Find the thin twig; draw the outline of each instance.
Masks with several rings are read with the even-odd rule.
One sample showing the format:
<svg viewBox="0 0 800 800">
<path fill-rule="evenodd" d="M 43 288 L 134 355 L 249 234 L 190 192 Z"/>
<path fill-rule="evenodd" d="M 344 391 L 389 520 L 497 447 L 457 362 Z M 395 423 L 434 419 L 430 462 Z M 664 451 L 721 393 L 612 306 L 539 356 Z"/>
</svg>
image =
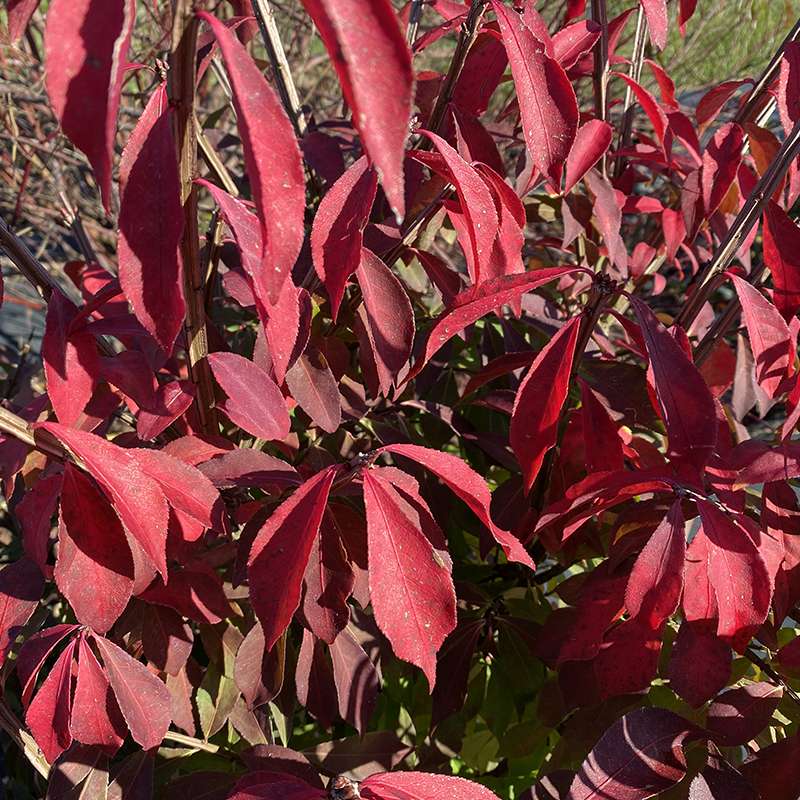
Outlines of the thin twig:
<svg viewBox="0 0 800 800">
<path fill-rule="evenodd" d="M 412 0 L 411 5 L 406 33 L 406 40 L 410 47 L 412 47 L 416 39 L 422 15 L 423 8 L 426 0 Z"/>
<path fill-rule="evenodd" d="M 20 721 L 4 701 L 0 700 L 0 727 L 19 748 L 34 768 L 43 778 L 47 779 L 50 771 L 50 766 L 36 743 Z"/>
<path fill-rule="evenodd" d="M 716 286 L 715 277 L 728 267 L 748 233 L 757 222 L 766 203 L 772 196 L 791 165 L 800 152 L 800 123 L 798 123 L 782 144 L 774 159 L 749 196 L 734 220 L 714 256 L 700 271 L 695 280 L 695 287 L 686 304 L 676 317 L 675 322 L 687 330 L 698 314 Z"/>
<path fill-rule="evenodd" d="M 198 23 L 191 0 L 178 0 L 174 9 L 168 88 L 170 97 L 176 108 L 174 117 L 185 224 L 181 245 L 184 269 L 184 290 L 186 302 L 186 319 L 184 328 L 187 341 L 190 377 L 198 388 L 194 403 L 201 427 L 205 433 L 216 433 L 217 427 L 214 406 L 214 392 L 207 358 L 208 346 L 206 327 L 205 278 L 198 247 L 197 193 L 194 181 L 196 172 L 197 144 L 194 109 Z"/>
<path fill-rule="evenodd" d="M 648 28 L 643 6 L 639 5 L 633 50 L 629 72 L 629 77 L 638 83 L 640 80 Z M 625 95 L 622 120 L 622 126 L 619 137 L 617 152 L 624 151 L 630 144 L 634 114 L 633 101 L 634 97 L 632 87 L 627 84 Z M 625 161 L 624 157 L 618 157 L 615 170 L 618 177 L 625 169 Z"/>
<path fill-rule="evenodd" d="M 252 0 L 252 8 L 260 29 L 273 71 L 275 80 L 281 100 L 298 137 L 302 137 L 306 129 L 306 122 L 302 113 L 300 99 L 295 85 L 269 0 Z"/>
<path fill-rule="evenodd" d="M 800 706 L 800 697 L 785 681 L 780 674 L 749 647 L 744 651 L 744 656 L 755 665 L 776 684 L 780 686 L 793 701 Z"/>
<path fill-rule="evenodd" d="M 429 120 L 428 128 L 434 132 L 439 132 L 442 125 L 447 107 L 452 99 L 456 84 L 464 65 L 468 53 L 476 36 L 484 12 L 486 0 L 472 0 L 471 6 L 466 19 L 461 27 L 457 44 L 446 75 Z M 430 146 L 427 138 L 420 146 L 426 147 Z"/>
<path fill-rule="evenodd" d="M 757 111 L 763 96 L 778 74 L 785 47 L 791 42 L 800 38 L 800 19 L 798 19 L 775 52 L 759 78 L 754 85 L 746 101 L 739 109 L 733 120 L 739 124 L 749 121 Z"/>
<path fill-rule="evenodd" d="M 7 434 L 47 455 L 60 460 L 67 458 L 67 453 L 57 440 L 44 430 L 34 429 L 27 421 L 10 410 L 0 407 L 0 431 Z"/>
</svg>

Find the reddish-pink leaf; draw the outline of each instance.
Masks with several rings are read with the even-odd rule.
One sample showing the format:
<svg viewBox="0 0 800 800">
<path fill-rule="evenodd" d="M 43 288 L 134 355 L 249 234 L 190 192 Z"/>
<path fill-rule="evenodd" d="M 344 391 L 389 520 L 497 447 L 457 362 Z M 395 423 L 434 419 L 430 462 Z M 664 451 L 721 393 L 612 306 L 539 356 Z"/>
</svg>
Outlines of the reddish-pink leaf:
<svg viewBox="0 0 800 800">
<path fill-rule="evenodd" d="M 727 123 L 719 128 L 707 146 L 702 158 L 702 173 L 701 178 L 704 204 L 706 217 L 710 217 L 717 209 L 727 193 L 736 176 L 741 159 L 744 131 L 737 123 Z"/>
<path fill-rule="evenodd" d="M 209 14 L 200 11 L 199 16 L 210 25 L 220 47 L 230 79 L 239 132 L 242 140 L 245 162 L 261 224 L 263 249 L 258 283 L 265 288 L 272 303 L 277 302 L 283 282 L 288 279 L 301 248 L 304 236 L 305 182 L 301 158 L 293 128 L 277 96 L 258 67 L 231 30 Z"/>
<path fill-rule="evenodd" d="M 223 409 L 232 422 L 251 435 L 268 440 L 281 440 L 289 434 L 290 422 L 283 396 L 272 378 L 256 364 L 235 353 L 216 352 L 209 355 L 208 360 L 215 378 L 228 397 Z"/>
<path fill-rule="evenodd" d="M 169 691 L 162 681 L 153 674 L 142 664 L 112 642 L 100 636 L 93 637 L 104 664 L 105 670 L 120 709 L 133 738 L 142 748 L 147 749 L 158 746 L 162 741 L 171 723 L 170 700 Z"/>
<path fill-rule="evenodd" d="M 121 88 L 127 63 L 127 54 L 135 17 L 134 0 L 54 0 L 49 4 L 45 32 L 46 87 L 51 104 L 64 132 L 74 145 L 85 153 L 92 167 L 106 210 L 110 210 L 113 155 Z"/>
<path fill-rule="evenodd" d="M 492 246 L 497 232 L 498 218 L 491 192 L 477 170 L 465 161 L 444 139 L 432 132 L 422 131 L 432 142 L 443 159 L 449 177 L 455 186 L 470 242 L 471 262 L 473 283 L 480 283 L 487 270 L 492 251 Z M 466 253 L 466 242 L 462 244 Z"/>
<path fill-rule="evenodd" d="M 573 782 L 568 795 L 569 800 L 593 800 L 603 798 L 618 800 L 643 800 L 667 789 L 682 779 L 686 772 L 686 761 L 683 749 L 684 743 L 698 735 L 697 728 L 685 719 L 665 709 L 652 707 L 643 707 L 628 713 L 610 727 L 591 751 Z"/>
<path fill-rule="evenodd" d="M 568 193 L 578 182 L 599 160 L 608 149 L 612 139 L 612 128 L 608 123 L 602 120 L 593 119 L 588 121 L 578 129 L 573 146 L 566 161 L 566 173 L 564 189 L 564 194 Z"/>
<path fill-rule="evenodd" d="M 157 482 L 172 507 L 199 522 L 205 527 L 221 529 L 223 509 L 222 499 L 208 477 L 195 467 L 162 451 L 136 448 L 129 451 L 143 472 Z"/>
<path fill-rule="evenodd" d="M 629 614 L 633 617 L 640 617 L 655 628 L 676 611 L 683 587 L 684 562 L 686 547 L 683 516 L 681 512 L 681 502 L 679 498 L 674 502 L 667 515 L 653 533 L 638 557 L 631 572 L 627 587 L 625 601 Z"/>
<path fill-rule="evenodd" d="M 666 256 L 668 261 L 673 262 L 678 251 L 686 236 L 686 226 L 681 211 L 665 208 L 662 212 L 662 226 L 664 234 L 664 240 L 666 247 Z"/>
<path fill-rule="evenodd" d="M 432 691 L 436 678 L 436 654 L 443 641 L 456 625 L 455 593 L 449 569 L 420 529 L 407 514 L 397 489 L 370 469 L 364 475 L 364 496 L 367 515 L 370 596 L 377 623 L 390 642 L 397 657 L 422 668 Z"/>
<path fill-rule="evenodd" d="M 800 117 L 800 44 L 796 41 L 791 41 L 786 43 L 783 49 L 777 93 L 779 115 L 784 129 L 787 135 L 791 132 L 795 124 Z"/>
<path fill-rule="evenodd" d="M 708 90 L 700 100 L 695 110 L 695 115 L 698 125 L 701 129 L 713 121 L 734 93 L 745 84 L 752 82 L 748 80 L 731 80 L 719 84 Z"/>
<path fill-rule="evenodd" d="M 286 373 L 286 383 L 292 397 L 297 403 L 311 418 L 313 422 L 325 432 L 332 433 L 337 431 L 341 422 L 341 400 L 336 379 L 331 370 L 324 355 L 317 348 L 309 347 Z"/>
<path fill-rule="evenodd" d="M 533 567 L 533 562 L 530 556 L 517 538 L 507 531 L 500 529 L 493 521 L 490 513 L 491 495 L 484 480 L 459 458 L 450 454 L 411 444 L 397 444 L 386 446 L 378 450 L 378 454 L 388 452 L 404 456 L 418 463 L 435 474 L 470 508 L 489 530 L 493 537 L 501 546 L 508 559 Z"/>
<path fill-rule="evenodd" d="M 586 174 L 585 181 L 590 191 L 594 196 L 594 216 L 597 228 L 602 235 L 610 261 L 618 267 L 624 274 L 628 266 L 628 257 L 625 243 L 620 234 L 620 228 L 622 220 L 622 211 L 618 196 L 611 183 L 596 170 L 592 170 Z"/>
<path fill-rule="evenodd" d="M 662 50 L 666 45 L 669 23 L 667 9 L 667 0 L 639 0 L 644 10 L 651 41 L 655 48 Z"/>
<path fill-rule="evenodd" d="M 83 330 L 71 332 L 70 327 L 77 314 L 77 310 L 73 303 L 59 292 L 54 292 L 47 306 L 45 332 L 42 342 L 42 356 L 49 399 L 60 422 L 66 425 L 74 426 L 91 398 L 100 372 L 100 361 L 94 336 Z"/>
<path fill-rule="evenodd" d="M 365 800 L 444 800 L 498 800 L 497 795 L 484 786 L 458 777 L 418 772 L 375 773 L 361 783 L 360 790 Z"/>
<path fill-rule="evenodd" d="M 545 53 L 545 47 L 526 26 L 520 16 L 497 0 L 492 0 L 492 6 L 496 14 L 504 44 L 507 51 L 519 102 L 524 136 L 529 153 L 535 167 L 559 186 L 563 167 L 575 139 L 579 117 L 575 92 L 561 65 Z"/>
<path fill-rule="evenodd" d="M 180 380 L 163 384 L 159 386 L 150 403 L 145 407 L 141 407 L 137 416 L 137 436 L 144 441 L 152 439 L 158 436 L 177 419 L 185 413 L 192 404 L 196 393 L 196 385 L 190 380 Z"/>
<path fill-rule="evenodd" d="M 253 607 L 263 627 L 266 649 L 270 650 L 286 629 L 300 604 L 302 581 L 314 541 L 318 534 L 331 486 L 337 471 L 334 466 L 321 471 L 301 485 L 288 500 L 284 501 L 273 513 L 259 532 L 251 548 L 248 563 L 248 574 Z"/>
<path fill-rule="evenodd" d="M 107 677 L 85 639 L 80 637 L 78 644 L 78 665 L 74 699 L 70 721 L 70 732 L 77 741 L 87 745 L 98 745 L 113 755 L 123 743 L 126 729 Z"/>
<path fill-rule="evenodd" d="M 3 663 L 18 634 L 33 613 L 40 600 L 44 587 L 44 579 L 38 566 L 32 560 L 24 557 L 6 566 L 0 572 L 0 667 Z"/>
<path fill-rule="evenodd" d="M 764 261 L 771 273 L 774 287 L 773 298 L 776 307 L 787 322 L 791 320 L 800 308 L 800 229 L 778 204 L 770 200 L 765 211 L 763 233 L 763 253 Z"/>
<path fill-rule="evenodd" d="M 361 289 L 366 311 L 366 327 L 375 360 L 381 392 L 387 394 L 395 377 L 407 362 L 411 352 L 414 333 L 414 318 L 410 301 L 402 285 L 385 263 L 364 247 L 356 274 Z"/>
<path fill-rule="evenodd" d="M 70 730 L 71 694 L 71 680 L 72 662 L 76 644 L 73 640 L 62 652 L 28 708 L 25 717 L 25 721 L 46 759 L 52 763 L 73 742 Z"/>
<path fill-rule="evenodd" d="M 433 327 L 428 335 L 424 351 L 404 380 L 406 382 L 417 376 L 434 354 L 448 341 L 465 328 L 490 312 L 505 305 L 514 303 L 526 293 L 550 281 L 579 269 L 575 267 L 557 267 L 532 271 L 519 275 L 501 276 L 466 290 L 457 295 L 450 307 L 435 320 Z"/>
<path fill-rule="evenodd" d="M 776 307 L 748 282 L 736 276 L 731 276 L 742 307 L 742 314 L 748 333 L 755 363 L 755 372 L 756 380 L 769 398 L 774 398 L 782 392 L 784 383 L 794 372 L 794 341 L 788 326 Z"/>
<path fill-rule="evenodd" d="M 706 723 L 706 727 L 713 735 L 716 742 L 725 747 L 744 745 L 759 735 L 766 726 L 780 703 L 783 693 L 782 687 L 763 681 L 729 689 L 719 695 L 709 707 Z"/>
<path fill-rule="evenodd" d="M 8 0 L 7 7 L 7 25 L 9 41 L 12 44 L 16 43 L 24 34 L 33 15 L 40 3 L 40 0 Z"/>
<path fill-rule="evenodd" d="M 92 480 L 70 464 L 65 466 L 61 503 L 58 556 L 54 573 L 57 586 L 72 607 L 79 622 L 88 625 L 95 631 L 102 634 L 109 630 L 125 609 L 133 591 L 134 564 L 130 549 L 118 518 L 100 490 Z"/>
<path fill-rule="evenodd" d="M 182 326 L 185 312 L 180 244 L 184 226 L 184 219 L 175 144 L 172 132 L 172 113 L 167 97 L 166 84 L 162 84 L 154 91 L 127 143 L 120 162 L 120 201 L 118 254 L 120 283 L 137 319 L 168 355 Z"/>
<path fill-rule="evenodd" d="M 338 75 L 345 99 L 352 112 L 353 123 L 360 135 L 365 151 L 376 168 L 382 187 L 397 218 L 401 220 L 405 213 L 403 173 L 404 150 L 412 108 L 413 76 L 410 53 L 390 0 L 372 0 L 368 5 L 358 0 L 303 0 L 303 4 L 315 23 Z"/>
<path fill-rule="evenodd" d="M 614 73 L 619 77 L 623 79 L 633 92 L 637 100 L 645 112 L 653 128 L 654 132 L 666 156 L 669 152 L 670 140 L 668 136 L 668 120 L 664 111 L 650 92 L 634 79 L 623 73 Z"/>
<path fill-rule="evenodd" d="M 349 627 L 343 629 L 330 645 L 330 652 L 338 700 L 339 713 L 341 717 L 355 727 L 359 734 L 363 734 L 375 708 L 380 687 L 380 681 L 378 672 Z"/>
<path fill-rule="evenodd" d="M 711 502 L 697 500 L 697 504 L 703 526 L 697 536 L 706 538 L 708 547 L 707 566 L 709 580 L 714 591 L 718 613 L 717 634 L 739 652 L 743 652 L 752 637 L 764 621 L 769 610 L 773 587 L 764 561 L 750 535 L 728 515 Z"/>
<path fill-rule="evenodd" d="M 80 626 L 69 624 L 59 624 L 34 633 L 26 639 L 18 655 L 16 669 L 22 691 L 21 699 L 23 707 L 27 708 L 33 694 L 38 674 L 46 660 L 62 640 L 78 631 Z"/>
<path fill-rule="evenodd" d="M 675 111 L 679 110 L 679 104 L 675 95 L 675 86 L 674 82 L 667 72 L 661 65 L 650 59 L 645 59 L 645 62 L 652 73 L 659 87 L 662 104 L 668 109 Z"/>
<path fill-rule="evenodd" d="M 631 301 L 641 327 L 650 360 L 656 390 L 669 441 L 668 455 L 672 460 L 685 463 L 698 471 L 704 467 L 713 452 L 716 443 L 717 427 L 714 401 L 700 373 L 687 356 L 675 338 L 660 324 L 647 306 L 635 296 Z"/>
<path fill-rule="evenodd" d="M 581 419 L 587 472 L 615 471 L 624 469 L 624 451 L 618 429 L 605 406 L 597 397 L 595 393 L 585 381 L 579 379 L 581 390 Z"/>
<path fill-rule="evenodd" d="M 581 317 L 574 317 L 566 323 L 538 354 L 517 392 L 512 413 L 509 438 L 512 449 L 521 467 L 525 489 L 529 491 L 537 475 L 548 450 L 556 444 L 558 422 L 561 416 L 563 404 L 567 396 L 578 334 L 580 330 Z"/>
<path fill-rule="evenodd" d="M 71 429 L 59 424 L 46 422 L 39 425 L 59 440 L 83 462 L 90 473 L 98 482 L 111 502 L 120 520 L 126 529 L 139 543 L 162 575 L 167 575 L 166 558 L 166 546 L 168 519 L 168 508 L 166 498 L 156 482 L 142 473 L 136 461 L 131 454 L 122 448 L 94 434 Z"/>
<path fill-rule="evenodd" d="M 375 171 L 370 165 L 366 157 L 361 157 L 333 184 L 320 203 L 314 218 L 311 235 L 312 256 L 316 272 L 325 285 L 330 299 L 333 319 L 336 320 L 344 292 L 346 282 L 358 267 L 362 256 L 363 230 L 367 223 L 376 193 L 377 179 Z"/>
<path fill-rule="evenodd" d="M 553 49 L 553 56 L 565 70 L 569 70 L 573 66 L 594 47 L 601 34 L 601 26 L 593 20 L 581 20 L 558 30 L 552 35 Z"/>
<path fill-rule="evenodd" d="M 15 516 L 21 525 L 23 533 L 23 546 L 25 554 L 44 572 L 48 557 L 50 534 L 53 527 L 52 518 L 56 511 L 63 477 L 58 473 L 44 477 L 40 477 L 34 486 L 29 489 L 14 510 Z"/>
</svg>

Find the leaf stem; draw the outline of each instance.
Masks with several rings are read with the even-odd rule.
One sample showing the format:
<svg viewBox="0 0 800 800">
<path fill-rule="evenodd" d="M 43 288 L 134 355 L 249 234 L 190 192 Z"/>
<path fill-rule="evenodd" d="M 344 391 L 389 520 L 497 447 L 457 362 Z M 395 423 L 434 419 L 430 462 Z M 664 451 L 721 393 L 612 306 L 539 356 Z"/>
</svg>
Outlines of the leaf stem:
<svg viewBox="0 0 800 800">
<path fill-rule="evenodd" d="M 639 4 L 633 50 L 629 72 L 629 77 L 638 83 L 640 80 L 648 28 L 642 4 Z M 634 115 L 633 100 L 633 90 L 630 85 L 626 85 L 626 89 L 623 108 L 622 121 L 622 127 L 619 135 L 617 151 L 623 151 L 630 145 Z M 618 157 L 615 170 L 617 176 L 621 175 L 625 167 L 625 158 Z"/>
</svg>

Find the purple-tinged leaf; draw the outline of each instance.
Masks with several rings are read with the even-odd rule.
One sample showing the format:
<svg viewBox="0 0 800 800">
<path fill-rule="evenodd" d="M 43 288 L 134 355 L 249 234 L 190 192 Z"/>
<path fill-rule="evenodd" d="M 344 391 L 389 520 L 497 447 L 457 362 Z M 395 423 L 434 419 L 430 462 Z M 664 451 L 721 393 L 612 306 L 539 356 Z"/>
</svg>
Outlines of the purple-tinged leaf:
<svg viewBox="0 0 800 800">
<path fill-rule="evenodd" d="M 286 373 L 286 383 L 292 397 L 319 428 L 328 433 L 335 433 L 341 423 L 341 399 L 336 380 L 322 352 L 313 347 L 309 347 Z"/>
<path fill-rule="evenodd" d="M 737 123 L 727 123 L 717 130 L 703 153 L 701 179 L 705 214 L 708 218 L 718 209 L 736 177 L 741 160 L 744 137 L 744 130 Z"/>
<path fill-rule="evenodd" d="M 0 667 L 4 662 L 6 657 L 21 629 L 32 615 L 40 600 L 44 589 L 44 579 L 38 566 L 31 559 L 23 557 L 0 570 Z"/>
<path fill-rule="evenodd" d="M 359 734 L 363 734 L 374 711 L 380 687 L 379 676 L 375 667 L 350 629 L 346 626 L 329 646 L 338 700 L 339 713 L 342 718 L 355 727 Z"/>
<path fill-rule="evenodd" d="M 760 734 L 766 726 L 780 703 L 783 693 L 782 688 L 763 681 L 729 689 L 720 694 L 709 707 L 705 726 L 721 746 L 730 747 L 746 744 Z"/>
<path fill-rule="evenodd" d="M 565 183 L 563 193 L 567 194 L 589 171 L 607 151 L 612 139 L 612 128 L 606 121 L 594 119 L 587 122 L 577 130 L 574 144 L 566 160 L 566 172 Z"/>
<path fill-rule="evenodd" d="M 497 795 L 484 786 L 459 777 L 419 772 L 396 772 L 371 775 L 361 784 L 360 790 L 364 800 L 439 800 L 444 797 L 450 800 L 498 800 Z"/>
</svg>

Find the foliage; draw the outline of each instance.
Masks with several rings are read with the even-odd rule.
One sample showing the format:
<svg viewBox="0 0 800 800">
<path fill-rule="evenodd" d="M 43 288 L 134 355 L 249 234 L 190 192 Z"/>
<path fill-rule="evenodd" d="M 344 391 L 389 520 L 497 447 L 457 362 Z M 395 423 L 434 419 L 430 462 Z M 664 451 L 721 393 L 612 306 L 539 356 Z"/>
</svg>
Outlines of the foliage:
<svg viewBox="0 0 800 800">
<path fill-rule="evenodd" d="M 53 115 L 114 231 L 112 247 L 100 247 L 75 213 L 70 222 L 84 257 L 47 270 L 4 221 L 0 246 L 47 306 L 41 372 L 24 381 L 10 363 L 0 422 L 0 472 L 13 535 L 0 577 L 0 715 L 10 791 L 17 797 L 193 797 L 247 800 L 489 800 L 493 798 L 790 798 L 798 794 L 800 640 L 794 629 L 800 595 L 798 315 L 800 308 L 800 230 L 793 217 L 800 192 L 800 45 L 771 31 L 777 54 L 761 80 L 725 75 L 690 109 L 656 53 L 701 23 L 702 2 L 649 0 L 616 10 L 615 4 L 437 0 L 394 8 L 388 0 L 303 0 L 302 24 L 314 21 L 307 57 L 321 59 L 319 103 L 302 105 L 267 1 L 10 0 L 6 7 L 7 53 L 43 54 L 48 104 L 11 110 L 29 119 Z"/>
</svg>

